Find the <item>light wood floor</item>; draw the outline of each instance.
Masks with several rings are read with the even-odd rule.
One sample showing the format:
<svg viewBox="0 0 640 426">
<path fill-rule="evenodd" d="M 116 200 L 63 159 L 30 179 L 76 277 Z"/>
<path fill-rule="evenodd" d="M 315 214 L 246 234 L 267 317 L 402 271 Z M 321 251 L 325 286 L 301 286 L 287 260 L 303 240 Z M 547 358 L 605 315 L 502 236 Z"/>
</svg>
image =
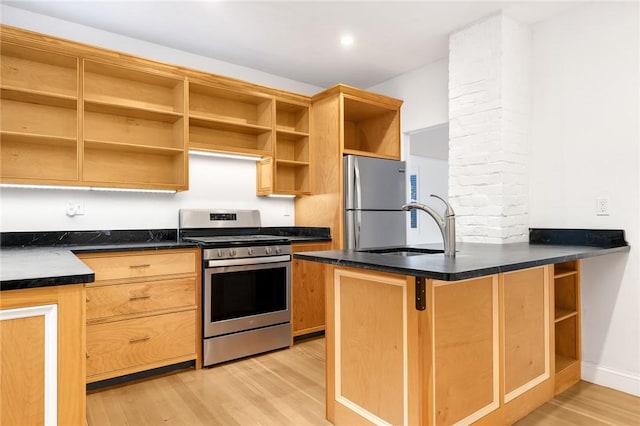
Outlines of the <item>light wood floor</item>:
<svg viewBox="0 0 640 426">
<path fill-rule="evenodd" d="M 276 425 L 280 426 L 331 425 L 324 419 L 324 338 L 318 338 L 298 343 L 290 350 L 281 350 L 208 369 L 183 371 L 156 378 L 91 392 L 87 397 L 88 425 L 93 426 L 126 425 L 134 426 L 153 425 Z M 542 425 L 547 426 L 600 425 L 640 426 L 640 399 L 632 396 L 585 382 L 581 382 L 518 422 L 518 426 Z"/>
</svg>

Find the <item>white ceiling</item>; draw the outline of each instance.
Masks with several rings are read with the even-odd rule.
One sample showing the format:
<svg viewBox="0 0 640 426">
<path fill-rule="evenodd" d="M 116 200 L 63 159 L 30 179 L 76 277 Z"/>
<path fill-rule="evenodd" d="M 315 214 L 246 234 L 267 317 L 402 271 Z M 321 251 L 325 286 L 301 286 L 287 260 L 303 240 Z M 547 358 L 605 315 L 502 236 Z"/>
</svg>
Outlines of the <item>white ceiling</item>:
<svg viewBox="0 0 640 426">
<path fill-rule="evenodd" d="M 373 2 L 353 1 L 316 2 L 306 1 L 234 1 L 104 0 L 100 1 L 30 0 L 11 1 L 3 0 L 6 5 L 53 17 L 244 66 L 325 88 L 340 83 L 367 88 L 447 56 L 449 34 L 483 17 L 502 11 L 523 23 L 532 24 L 576 6 L 576 2 L 557 1 L 499 2 L 469 1 L 377 1 Z M 343 48 L 338 41 L 345 31 L 355 36 L 355 44 L 349 49 Z"/>
</svg>

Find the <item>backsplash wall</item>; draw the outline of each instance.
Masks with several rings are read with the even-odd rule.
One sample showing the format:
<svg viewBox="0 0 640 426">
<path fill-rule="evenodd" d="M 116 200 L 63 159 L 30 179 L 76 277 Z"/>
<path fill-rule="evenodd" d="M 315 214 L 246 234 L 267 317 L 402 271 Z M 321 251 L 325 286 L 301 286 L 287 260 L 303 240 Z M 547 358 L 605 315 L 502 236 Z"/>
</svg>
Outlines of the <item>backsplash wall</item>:
<svg viewBox="0 0 640 426">
<path fill-rule="evenodd" d="M 178 209 L 183 208 L 235 208 L 260 209 L 263 226 L 293 226 L 293 199 L 257 197 L 255 193 L 255 165 L 252 161 L 194 156 L 190 156 L 190 190 L 174 194 L 64 190 L 3 188 L 0 192 L 0 232 L 72 230 L 141 229 L 174 228 L 178 227 Z M 85 214 L 71 217 L 65 213 L 68 201 L 79 202 L 84 205 Z"/>
</svg>

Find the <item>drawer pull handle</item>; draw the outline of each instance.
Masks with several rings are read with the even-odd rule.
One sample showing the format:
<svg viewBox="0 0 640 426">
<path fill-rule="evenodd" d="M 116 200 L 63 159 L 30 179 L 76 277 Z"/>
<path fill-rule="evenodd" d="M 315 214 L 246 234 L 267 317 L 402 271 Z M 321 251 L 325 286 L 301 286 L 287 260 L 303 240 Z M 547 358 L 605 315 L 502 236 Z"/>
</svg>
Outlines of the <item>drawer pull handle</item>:
<svg viewBox="0 0 640 426">
<path fill-rule="evenodd" d="M 130 344 L 134 343 L 139 342 L 145 341 L 150 339 L 149 335 L 144 337 L 136 338 L 131 338 L 129 341 Z"/>
<path fill-rule="evenodd" d="M 134 296 L 130 296 L 129 300 L 133 301 L 134 300 L 139 300 L 148 299 L 152 296 L 148 295 L 132 295 Z"/>
<path fill-rule="evenodd" d="M 131 269 L 135 269 L 146 268 L 152 266 L 149 264 L 141 264 L 137 265 L 130 265 L 129 268 Z"/>
</svg>

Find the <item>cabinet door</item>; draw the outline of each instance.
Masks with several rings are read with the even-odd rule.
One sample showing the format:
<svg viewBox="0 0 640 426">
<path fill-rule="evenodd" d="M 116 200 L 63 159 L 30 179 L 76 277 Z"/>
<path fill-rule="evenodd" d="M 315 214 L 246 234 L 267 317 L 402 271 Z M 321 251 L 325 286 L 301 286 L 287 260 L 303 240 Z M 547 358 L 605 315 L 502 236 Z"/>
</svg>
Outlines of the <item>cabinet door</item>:
<svg viewBox="0 0 640 426">
<path fill-rule="evenodd" d="M 414 279 L 409 277 L 343 268 L 327 269 L 333 275 L 328 277 L 327 334 L 327 418 L 337 425 L 370 424 L 389 424 L 406 425 L 419 423 L 419 400 L 421 392 L 417 377 L 407 372 L 419 371 L 419 357 L 427 342 L 420 342 L 417 324 L 421 314 L 415 308 Z"/>
<path fill-rule="evenodd" d="M 195 310 L 186 311 L 93 325 L 87 326 L 87 382 L 97 381 L 142 370 L 194 359 L 196 350 L 195 343 Z"/>
<path fill-rule="evenodd" d="M 499 406 L 499 338 L 498 275 L 454 282 L 433 281 L 427 305 L 432 308 L 433 370 L 433 409 L 431 424 L 438 425 L 459 423 L 469 424 L 496 410 Z"/>
<path fill-rule="evenodd" d="M 507 403 L 550 378 L 550 308 L 548 267 L 535 268 L 512 272 L 501 275 L 501 281 L 504 336 L 503 356 L 504 360 L 504 402 Z M 551 397 L 553 393 L 549 393 L 546 399 Z"/>
<path fill-rule="evenodd" d="M 84 284 L 4 291 L 0 299 L 0 423 L 8 425 L 37 425 L 42 424 L 79 425 L 85 423 L 85 369 Z"/>
<path fill-rule="evenodd" d="M 292 336 L 298 336 L 324 330 L 325 326 L 325 264 L 294 259 L 292 263 Z M 312 251 L 330 250 L 331 242 L 323 243 L 292 244 L 292 253 Z"/>
</svg>

